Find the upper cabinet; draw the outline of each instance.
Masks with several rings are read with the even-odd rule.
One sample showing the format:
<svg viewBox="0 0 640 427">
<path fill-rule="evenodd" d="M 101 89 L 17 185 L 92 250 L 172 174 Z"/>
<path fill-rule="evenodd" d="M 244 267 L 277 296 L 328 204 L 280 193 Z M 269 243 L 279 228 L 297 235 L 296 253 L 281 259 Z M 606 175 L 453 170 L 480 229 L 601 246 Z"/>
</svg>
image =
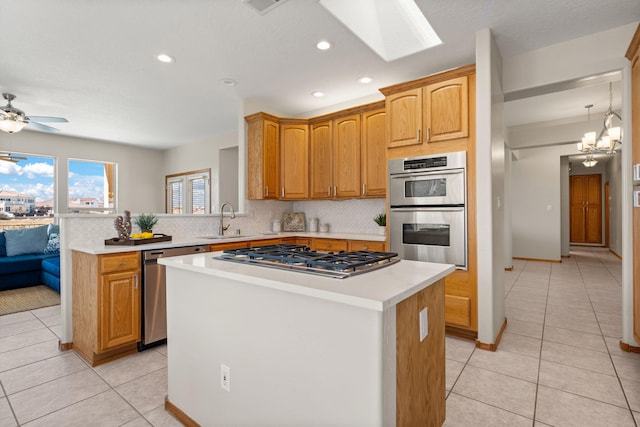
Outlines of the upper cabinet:
<svg viewBox="0 0 640 427">
<path fill-rule="evenodd" d="M 245 118 L 248 125 L 247 136 L 248 191 L 247 195 L 249 200 L 277 199 L 279 190 L 279 127 L 278 118 L 262 113 L 258 113 Z"/>
<path fill-rule="evenodd" d="M 380 108 L 362 113 L 361 129 L 362 133 L 361 158 L 362 196 L 367 197 L 385 197 L 386 193 L 387 183 L 386 137 L 386 114 L 384 108 Z"/>
<path fill-rule="evenodd" d="M 380 89 L 386 95 L 387 127 L 387 139 L 389 148 L 465 138 L 469 136 L 469 85 L 468 76 L 462 75 L 450 79 L 438 81 L 434 77 L 432 84 L 429 80 L 410 82 L 399 86 Z"/>
<path fill-rule="evenodd" d="M 360 114 L 354 114 L 333 120 L 334 174 L 334 196 L 341 198 L 352 198 L 361 196 L 361 168 L 361 127 Z"/>
<path fill-rule="evenodd" d="M 280 199 L 287 200 L 296 200 L 309 198 L 309 144 L 308 131 L 309 127 L 306 120 L 301 120 L 289 123 L 281 124 L 280 129 L 280 149 L 281 181 Z"/>
<path fill-rule="evenodd" d="M 468 76 L 457 78 L 428 85 L 423 89 L 424 107 L 424 125 L 426 134 L 424 140 L 428 142 L 436 142 L 467 137 L 469 133 L 468 106 Z"/>
<path fill-rule="evenodd" d="M 311 198 L 316 199 L 327 199 L 333 197 L 333 170 L 334 166 L 333 157 L 332 130 L 332 121 L 324 121 L 311 125 L 310 146 L 310 170 L 311 192 Z"/>
</svg>

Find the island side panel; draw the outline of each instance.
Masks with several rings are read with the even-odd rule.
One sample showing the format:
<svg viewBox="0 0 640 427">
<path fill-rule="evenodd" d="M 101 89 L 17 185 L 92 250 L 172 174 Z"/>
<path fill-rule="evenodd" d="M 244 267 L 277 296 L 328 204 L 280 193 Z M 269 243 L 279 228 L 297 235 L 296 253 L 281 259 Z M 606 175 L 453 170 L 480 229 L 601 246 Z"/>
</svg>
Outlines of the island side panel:
<svg viewBox="0 0 640 427">
<path fill-rule="evenodd" d="M 384 426 L 383 411 L 385 395 L 383 388 L 383 312 L 376 311 L 175 268 L 167 266 L 168 349 L 168 401 L 201 425 L 259 425 L 263 426 L 344 425 Z M 231 369 L 231 392 L 223 391 L 220 382 L 221 363 Z M 300 280 L 304 281 L 307 276 L 300 274 Z"/>
<path fill-rule="evenodd" d="M 444 278 L 396 305 L 396 338 L 397 342 L 396 387 L 396 401 L 397 409 L 396 418 L 398 427 L 421 426 L 441 426 L 445 420 L 445 339 L 444 316 Z M 424 308 L 428 308 L 428 334 L 424 340 L 420 342 L 419 314 Z"/>
</svg>

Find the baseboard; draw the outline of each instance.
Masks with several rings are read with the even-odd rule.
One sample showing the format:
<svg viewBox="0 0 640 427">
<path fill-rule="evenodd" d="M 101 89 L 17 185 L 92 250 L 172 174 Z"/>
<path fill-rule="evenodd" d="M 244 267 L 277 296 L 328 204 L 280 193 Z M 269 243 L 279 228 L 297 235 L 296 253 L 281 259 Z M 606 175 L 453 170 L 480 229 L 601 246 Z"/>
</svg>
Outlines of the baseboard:
<svg viewBox="0 0 640 427">
<path fill-rule="evenodd" d="M 514 267 L 512 266 L 510 267 L 505 267 L 505 271 L 513 271 Z"/>
<path fill-rule="evenodd" d="M 179 408 L 173 404 L 168 400 L 168 395 L 165 398 L 165 410 L 171 414 L 175 418 L 185 426 L 188 427 L 200 427 L 200 424 L 199 424 L 191 418 Z"/>
<path fill-rule="evenodd" d="M 498 334 L 496 338 L 495 343 L 484 343 L 477 340 L 475 341 L 475 345 L 478 349 L 490 351 L 495 352 L 498 348 L 500 342 L 504 331 L 507 325 L 507 319 L 505 318 Z"/>
<path fill-rule="evenodd" d="M 624 343 L 621 339 L 619 343 L 621 350 L 627 352 L 636 353 L 640 354 L 640 347 L 630 345 L 626 343 Z"/>
<path fill-rule="evenodd" d="M 60 341 L 58 341 L 58 346 L 59 350 L 64 352 L 65 351 L 71 350 L 73 347 L 73 343 L 71 342 L 67 343 L 63 343 Z"/>
<path fill-rule="evenodd" d="M 609 247 L 609 252 L 610 252 L 614 255 L 619 259 L 622 260 L 622 256 L 617 253 L 610 248 Z"/>
<path fill-rule="evenodd" d="M 477 332 L 466 329 L 456 327 L 448 325 L 445 325 L 445 331 L 446 335 L 454 336 L 460 338 L 476 341 L 477 337 Z"/>
<path fill-rule="evenodd" d="M 562 260 L 555 260 L 543 259 L 531 258 L 513 257 L 513 259 L 521 260 L 525 261 L 542 262 L 558 263 L 562 263 Z"/>
</svg>

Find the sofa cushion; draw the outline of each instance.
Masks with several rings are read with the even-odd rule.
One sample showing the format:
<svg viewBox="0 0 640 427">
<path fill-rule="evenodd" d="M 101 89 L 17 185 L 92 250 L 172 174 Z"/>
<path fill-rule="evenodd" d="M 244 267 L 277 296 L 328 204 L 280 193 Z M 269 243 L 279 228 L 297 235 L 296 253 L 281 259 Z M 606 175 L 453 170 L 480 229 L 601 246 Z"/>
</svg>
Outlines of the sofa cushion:
<svg viewBox="0 0 640 427">
<path fill-rule="evenodd" d="M 0 232 L 0 257 L 5 257 L 7 256 L 6 251 L 6 240 L 4 232 Z"/>
<path fill-rule="evenodd" d="M 55 276 L 60 277 L 60 256 L 54 257 L 46 258 L 42 260 L 42 269 L 50 274 Z"/>
<path fill-rule="evenodd" d="M 43 253 L 48 241 L 47 225 L 37 227 L 12 230 L 5 230 L 6 248 L 6 252 L 8 257 L 30 254 Z"/>
<path fill-rule="evenodd" d="M 53 233 L 59 234 L 59 225 L 54 223 L 51 223 L 48 225 L 47 234 L 50 235 Z"/>
<path fill-rule="evenodd" d="M 56 255 L 36 254 L 28 254 L 24 255 L 19 255 L 11 257 L 0 257 L 0 276 L 7 274 L 11 274 L 19 272 L 33 271 L 37 271 L 41 270 L 42 260 L 48 257 L 56 257 Z"/>
<path fill-rule="evenodd" d="M 53 233 L 49 234 L 48 242 L 43 252 L 46 254 L 57 254 L 59 253 L 60 243 L 59 234 L 57 233 Z"/>
</svg>

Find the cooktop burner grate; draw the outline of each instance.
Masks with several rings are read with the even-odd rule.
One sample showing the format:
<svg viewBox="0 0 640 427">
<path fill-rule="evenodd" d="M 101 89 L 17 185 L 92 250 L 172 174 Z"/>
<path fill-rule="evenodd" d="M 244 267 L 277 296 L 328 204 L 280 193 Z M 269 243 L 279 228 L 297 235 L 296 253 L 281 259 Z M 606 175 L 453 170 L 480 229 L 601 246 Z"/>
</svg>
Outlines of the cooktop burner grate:
<svg viewBox="0 0 640 427">
<path fill-rule="evenodd" d="M 331 252 L 327 253 L 312 251 L 306 245 L 288 244 L 279 244 L 252 248 L 244 248 L 224 251 L 217 259 L 236 262 L 322 275 L 330 277 L 343 278 L 375 270 L 395 263 L 399 261 L 396 253 L 388 252 L 361 251 L 345 252 Z"/>
</svg>

